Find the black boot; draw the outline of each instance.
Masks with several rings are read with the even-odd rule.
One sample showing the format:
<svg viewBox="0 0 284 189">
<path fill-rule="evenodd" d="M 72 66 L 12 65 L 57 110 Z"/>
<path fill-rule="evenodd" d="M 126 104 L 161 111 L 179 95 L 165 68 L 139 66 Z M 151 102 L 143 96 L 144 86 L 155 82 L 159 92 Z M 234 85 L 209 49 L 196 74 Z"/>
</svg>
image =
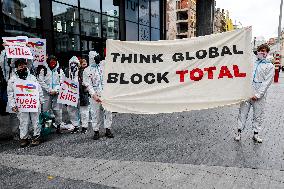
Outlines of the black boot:
<svg viewBox="0 0 284 189">
<path fill-rule="evenodd" d="M 93 138 L 94 140 L 98 140 L 99 138 L 99 131 L 94 131 L 94 135 Z"/>
<path fill-rule="evenodd" d="M 105 136 L 108 138 L 114 138 L 114 137 L 110 129 L 106 128 L 106 131 Z"/>
<path fill-rule="evenodd" d="M 88 133 L 87 132 L 87 128 L 82 127 L 81 133 L 84 134 Z"/>
<path fill-rule="evenodd" d="M 56 132 L 58 134 L 62 134 L 61 130 L 60 129 L 60 125 L 61 124 L 57 125 Z"/>
<path fill-rule="evenodd" d="M 29 143 L 28 139 L 20 139 L 20 147 L 23 148 L 29 145 Z"/>
</svg>

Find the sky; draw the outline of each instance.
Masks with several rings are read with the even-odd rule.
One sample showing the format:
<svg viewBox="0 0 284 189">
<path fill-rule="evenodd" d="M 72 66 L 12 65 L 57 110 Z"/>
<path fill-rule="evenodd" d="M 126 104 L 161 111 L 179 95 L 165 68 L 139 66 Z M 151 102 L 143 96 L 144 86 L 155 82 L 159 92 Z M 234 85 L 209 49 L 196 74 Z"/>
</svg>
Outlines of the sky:
<svg viewBox="0 0 284 189">
<path fill-rule="evenodd" d="M 252 26 L 252 33 L 253 37 L 259 37 L 263 36 L 267 40 L 272 37 L 278 37 L 278 28 L 280 9 L 280 4 L 281 0 L 216 0 L 216 8 L 220 8 L 222 9 L 229 10 L 230 17 L 235 25 L 235 19 L 238 25 L 240 21 L 244 27 L 247 26 Z M 284 25 L 284 18 L 282 21 L 282 28 Z M 284 16 L 284 9 L 283 14 Z"/>
</svg>

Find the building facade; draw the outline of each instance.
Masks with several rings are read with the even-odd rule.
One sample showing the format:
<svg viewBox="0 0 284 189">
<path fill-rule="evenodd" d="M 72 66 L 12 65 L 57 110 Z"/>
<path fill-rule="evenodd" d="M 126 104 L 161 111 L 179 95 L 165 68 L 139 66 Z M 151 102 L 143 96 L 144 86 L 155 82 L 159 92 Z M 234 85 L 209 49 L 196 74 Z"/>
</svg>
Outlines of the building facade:
<svg viewBox="0 0 284 189">
<path fill-rule="evenodd" d="M 2 11 L 0 15 L 0 22 L 1 26 L 0 33 L 0 37 L 7 36 L 23 36 L 43 38 L 47 39 L 47 50 L 48 54 L 55 54 L 65 61 L 73 55 L 81 56 L 91 50 L 95 50 L 103 56 L 107 38 L 108 39 L 133 40 L 137 41 L 165 39 L 165 17 L 166 5 L 165 0 L 2 0 L 0 4 Z"/>
</svg>

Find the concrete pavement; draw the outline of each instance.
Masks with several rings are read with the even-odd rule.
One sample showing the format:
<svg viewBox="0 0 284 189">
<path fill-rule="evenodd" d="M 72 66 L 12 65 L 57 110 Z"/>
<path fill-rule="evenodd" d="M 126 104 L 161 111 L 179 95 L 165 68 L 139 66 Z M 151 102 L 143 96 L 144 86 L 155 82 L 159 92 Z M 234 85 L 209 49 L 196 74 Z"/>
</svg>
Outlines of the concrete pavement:
<svg viewBox="0 0 284 189">
<path fill-rule="evenodd" d="M 114 139 L 107 139 L 103 137 L 98 141 L 93 141 L 91 131 L 86 134 L 76 134 L 50 135 L 45 143 L 38 147 L 19 149 L 17 142 L 13 141 L 0 142 L 0 170 L 13 170 L 13 178 L 20 177 L 27 174 L 34 175 L 43 180 L 42 186 L 48 188 L 56 187 L 59 182 L 59 188 L 77 186 L 78 183 L 82 183 L 83 188 L 110 187 L 133 188 L 258 188 L 284 188 L 284 122 L 283 111 L 284 78 L 280 78 L 280 84 L 273 84 L 269 91 L 266 118 L 264 122 L 264 128 L 261 134 L 264 140 L 264 144 L 255 144 L 252 140 L 251 113 L 241 141 L 236 143 L 233 139 L 238 111 L 238 106 L 223 107 L 214 109 L 170 114 L 146 115 L 116 114 L 113 120 Z M 26 178 L 28 182 L 23 184 L 23 180 L 11 179 L 4 177 L 6 171 L 1 171 L 0 188 L 14 188 L 19 185 L 31 188 L 36 188 L 30 176 Z M 47 179 L 48 175 L 54 177 L 56 182 Z"/>
</svg>

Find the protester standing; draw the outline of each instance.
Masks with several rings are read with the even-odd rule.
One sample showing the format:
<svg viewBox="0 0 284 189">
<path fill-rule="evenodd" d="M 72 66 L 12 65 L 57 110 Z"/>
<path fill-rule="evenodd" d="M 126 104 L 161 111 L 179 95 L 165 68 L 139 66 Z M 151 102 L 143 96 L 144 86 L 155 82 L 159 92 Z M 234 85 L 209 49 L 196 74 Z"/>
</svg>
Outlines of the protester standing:
<svg viewBox="0 0 284 189">
<path fill-rule="evenodd" d="M 257 59 L 254 65 L 253 80 L 252 84 L 254 91 L 254 96 L 250 99 L 241 103 L 239 111 L 238 120 L 238 127 L 237 132 L 235 138 L 236 141 L 240 141 L 241 137 L 241 133 L 245 126 L 249 111 L 252 106 L 253 109 L 253 130 L 254 132 L 253 139 L 255 142 L 262 143 L 262 139 L 260 138 L 259 133 L 261 129 L 261 126 L 263 122 L 266 102 L 267 91 L 273 80 L 274 76 L 274 66 L 267 58 L 268 53 L 271 49 L 265 44 L 258 46 L 257 53 Z"/>
</svg>

